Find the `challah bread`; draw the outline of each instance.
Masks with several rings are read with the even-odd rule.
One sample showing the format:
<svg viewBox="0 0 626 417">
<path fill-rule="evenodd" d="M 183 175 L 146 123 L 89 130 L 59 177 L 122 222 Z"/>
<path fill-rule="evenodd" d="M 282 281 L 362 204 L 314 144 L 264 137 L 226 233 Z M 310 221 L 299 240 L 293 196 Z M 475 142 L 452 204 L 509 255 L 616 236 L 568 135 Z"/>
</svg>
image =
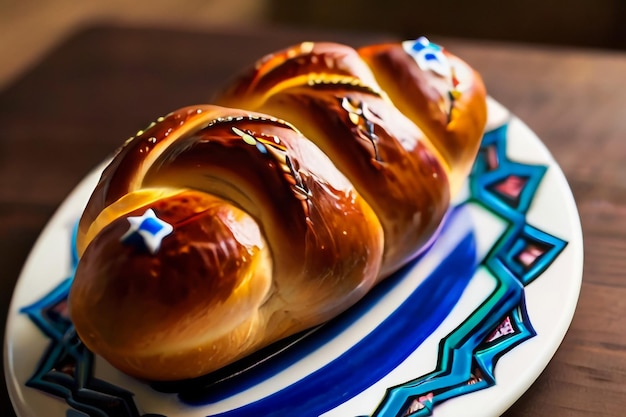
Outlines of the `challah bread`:
<svg viewBox="0 0 626 417">
<path fill-rule="evenodd" d="M 176 111 L 125 144 L 104 173 L 81 219 L 77 243 L 81 256 L 69 297 L 71 316 L 79 336 L 88 347 L 128 374 L 153 380 L 174 380 L 202 375 L 234 361 L 274 341 L 330 319 L 360 299 L 378 281 L 383 242 L 381 227 L 372 210 L 322 152 L 287 123 L 255 113 L 212 106 L 195 106 Z M 141 233 L 133 238 L 129 225 L 137 224 L 142 215 L 172 227 L 155 250 Z M 145 232 L 157 225 L 147 223 Z"/>
<path fill-rule="evenodd" d="M 89 348 L 129 375 L 152 380 L 174 380 L 199 376 L 225 366 L 277 340 L 331 319 L 358 301 L 371 288 L 425 249 L 447 213 L 450 197 L 466 174 L 478 148 L 485 117 L 485 92 L 479 77 L 470 70 L 450 70 L 453 76 L 418 73 L 432 71 L 414 60 L 380 58 L 396 46 L 360 50 L 364 58 L 351 47 L 327 43 L 304 43 L 266 57 L 217 97 L 217 105 L 191 106 L 166 115 L 125 143 L 105 170 L 80 220 L 77 242 L 80 259 L 69 297 L 70 314 L 80 337 Z M 396 65 L 411 66 L 402 82 L 417 84 L 388 93 L 379 86 L 386 83 L 385 68 Z M 411 105 L 411 95 L 420 95 L 427 109 Z M 404 106 L 394 104 L 405 89 L 409 95 Z M 411 117 L 411 111 L 428 113 L 422 119 Z M 447 81 L 451 90 L 448 102 L 443 95 Z"/>
<path fill-rule="evenodd" d="M 345 45 L 305 42 L 268 56 L 246 71 L 215 99 L 218 104 L 271 114 L 291 122 L 326 153 L 371 205 L 382 224 L 385 235 L 385 249 L 381 275 L 392 273 L 425 248 L 441 222 L 448 207 L 450 192 L 457 192 L 468 173 L 477 151 L 486 119 L 485 91 L 480 77 L 462 62 L 448 54 L 437 57 L 440 66 L 420 67 L 419 62 L 406 52 L 401 44 L 379 45 L 357 51 Z M 415 43 L 441 55 L 439 47 L 421 39 Z M 377 78 L 382 80 L 386 89 L 378 85 Z M 411 120 L 399 110 L 405 110 Z"/>
</svg>

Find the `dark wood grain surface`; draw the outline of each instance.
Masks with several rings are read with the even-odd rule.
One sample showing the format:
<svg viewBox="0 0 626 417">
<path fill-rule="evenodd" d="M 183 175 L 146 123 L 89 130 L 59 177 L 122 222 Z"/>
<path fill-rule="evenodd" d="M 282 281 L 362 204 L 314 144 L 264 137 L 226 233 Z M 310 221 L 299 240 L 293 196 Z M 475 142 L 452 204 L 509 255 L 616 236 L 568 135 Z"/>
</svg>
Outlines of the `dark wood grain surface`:
<svg viewBox="0 0 626 417">
<path fill-rule="evenodd" d="M 75 34 L 0 93 L 0 312 L 2 334 L 12 290 L 33 243 L 52 214 L 80 179 L 115 149 L 125 138 L 158 116 L 183 105 L 204 102 L 235 72 L 261 55 L 298 41 L 328 39 L 357 45 L 384 39 L 385 35 L 288 31 L 199 33 L 105 26 L 89 28 Z M 626 54 L 587 50 L 537 48 L 516 44 L 481 43 L 441 38 L 440 42 L 481 71 L 491 95 L 525 121 L 542 139 L 561 166 L 570 183 L 580 213 L 585 241 L 584 278 L 578 307 L 568 335 L 551 362 L 531 387 L 505 415 L 509 417 L 537 416 L 622 416 L 626 403 L 626 235 Z M 3 383 L 0 399 L 2 417 L 14 415 Z"/>
</svg>

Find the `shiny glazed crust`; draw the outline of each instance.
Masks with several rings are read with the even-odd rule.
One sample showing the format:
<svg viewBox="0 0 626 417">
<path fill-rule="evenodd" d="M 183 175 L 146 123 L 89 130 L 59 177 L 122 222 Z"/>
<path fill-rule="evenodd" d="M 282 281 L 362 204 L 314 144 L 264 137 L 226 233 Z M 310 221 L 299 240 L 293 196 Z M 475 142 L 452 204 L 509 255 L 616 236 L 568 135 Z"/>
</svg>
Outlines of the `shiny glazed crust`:
<svg viewBox="0 0 626 417">
<path fill-rule="evenodd" d="M 265 57 L 237 79 L 215 99 L 218 104 L 271 114 L 290 121 L 327 154 L 371 205 L 382 224 L 385 235 L 385 250 L 381 275 L 391 274 L 425 248 L 439 226 L 448 207 L 450 196 L 457 193 L 468 174 L 477 152 L 486 120 L 486 93 L 480 76 L 462 61 L 435 45 L 422 38 L 412 42 L 371 46 L 357 50 L 341 44 L 306 42 Z M 421 62 L 415 49 L 435 55 L 439 65 Z"/>
<path fill-rule="evenodd" d="M 437 72 L 420 67 L 414 55 L 406 52 L 415 49 L 414 45 L 420 42 L 405 42 L 404 43 L 377 45 L 365 47 L 358 50 L 359 54 L 376 75 L 377 81 L 400 111 L 416 123 L 442 155 L 448 166 L 450 182 L 453 194 L 457 192 L 469 173 L 479 147 L 486 121 L 486 91 L 480 75 L 466 63 L 443 48 L 440 52 L 449 66 L 449 73 Z"/>
<path fill-rule="evenodd" d="M 383 241 L 380 224 L 367 203 L 319 149 L 288 124 L 274 118 L 250 112 L 206 105 L 184 108 L 165 117 L 127 142 L 104 172 L 80 221 L 77 246 L 81 257 L 69 298 L 71 316 L 81 340 L 91 349 L 128 374 L 154 380 L 173 380 L 203 375 L 279 339 L 332 318 L 362 297 L 378 280 Z M 157 253 L 151 253 L 140 242 L 123 239 L 129 229 L 129 219 L 140 216 L 151 208 L 157 218 L 172 226 L 172 232 L 163 238 Z"/>
<path fill-rule="evenodd" d="M 80 338 L 92 350 L 129 375 L 152 380 L 172 380 L 195 377 L 216 370 L 282 338 L 327 321 L 355 303 L 376 284 L 424 250 L 435 236 L 448 208 L 450 198 L 466 176 L 477 151 L 485 120 L 485 92 L 479 77 L 458 59 L 446 54 L 454 69 L 442 75 L 421 67 L 404 45 L 384 45 L 356 50 L 343 45 L 307 42 L 265 57 L 231 84 L 216 100 L 219 105 L 199 105 L 180 109 L 160 119 L 125 143 L 104 172 L 80 220 L 77 246 L 81 257 L 69 298 L 70 313 Z M 145 237 L 144 223 L 159 231 L 157 243 Z M 403 84 L 395 87 L 394 77 Z"/>
</svg>

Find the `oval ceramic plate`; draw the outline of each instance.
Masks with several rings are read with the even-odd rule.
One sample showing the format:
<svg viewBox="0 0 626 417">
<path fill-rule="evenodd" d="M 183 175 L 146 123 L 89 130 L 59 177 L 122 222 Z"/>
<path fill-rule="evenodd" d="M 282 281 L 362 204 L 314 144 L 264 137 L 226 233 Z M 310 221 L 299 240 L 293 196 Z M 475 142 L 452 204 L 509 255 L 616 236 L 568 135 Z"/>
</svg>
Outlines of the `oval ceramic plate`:
<svg viewBox="0 0 626 417">
<path fill-rule="evenodd" d="M 470 179 L 451 210 L 438 239 L 422 257 L 377 287 L 364 300 L 333 321 L 267 349 L 216 374 L 194 380 L 154 385 L 125 376 L 88 351 L 77 339 L 67 315 L 65 301 L 76 260 L 72 247 L 73 228 L 98 178 L 101 168 L 84 180 L 58 210 L 33 249 L 17 284 L 8 318 L 4 361 L 7 384 L 19 417 L 106 416 L 353 416 L 498 416 L 516 400 L 538 376 L 556 351 L 571 321 L 580 290 L 583 258 L 581 230 L 575 204 L 562 172 L 537 137 L 521 121 L 490 100 L 490 122 Z"/>
</svg>

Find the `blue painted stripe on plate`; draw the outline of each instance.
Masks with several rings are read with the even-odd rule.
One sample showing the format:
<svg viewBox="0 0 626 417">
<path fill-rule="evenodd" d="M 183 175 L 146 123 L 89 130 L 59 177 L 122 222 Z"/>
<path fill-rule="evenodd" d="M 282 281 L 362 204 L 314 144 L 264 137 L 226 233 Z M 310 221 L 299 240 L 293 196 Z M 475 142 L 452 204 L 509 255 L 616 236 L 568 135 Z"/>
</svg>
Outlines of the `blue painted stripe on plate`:
<svg viewBox="0 0 626 417">
<path fill-rule="evenodd" d="M 214 415 L 216 417 L 271 416 L 298 415 L 303 416 L 317 416 L 334 408 L 358 394 L 386 375 L 408 357 L 443 321 L 457 302 L 473 275 L 476 258 L 476 249 L 474 235 L 470 233 L 462 238 L 459 243 L 440 264 L 404 302 L 375 329 L 356 344 L 330 363 L 293 384 L 271 395 L 237 409 Z"/>
</svg>

